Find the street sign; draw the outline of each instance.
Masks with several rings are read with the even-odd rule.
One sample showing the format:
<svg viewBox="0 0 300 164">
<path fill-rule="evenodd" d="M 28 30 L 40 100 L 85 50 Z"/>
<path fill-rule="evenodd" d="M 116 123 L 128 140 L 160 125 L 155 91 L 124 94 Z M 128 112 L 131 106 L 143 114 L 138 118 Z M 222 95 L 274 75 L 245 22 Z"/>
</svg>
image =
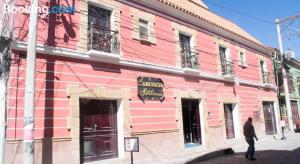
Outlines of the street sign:
<svg viewBox="0 0 300 164">
<path fill-rule="evenodd" d="M 280 120 L 280 126 L 282 127 L 286 127 L 286 121 L 284 120 Z"/>
<path fill-rule="evenodd" d="M 125 152 L 139 152 L 139 138 L 137 137 L 125 137 L 124 140 L 124 144 Z"/>
</svg>

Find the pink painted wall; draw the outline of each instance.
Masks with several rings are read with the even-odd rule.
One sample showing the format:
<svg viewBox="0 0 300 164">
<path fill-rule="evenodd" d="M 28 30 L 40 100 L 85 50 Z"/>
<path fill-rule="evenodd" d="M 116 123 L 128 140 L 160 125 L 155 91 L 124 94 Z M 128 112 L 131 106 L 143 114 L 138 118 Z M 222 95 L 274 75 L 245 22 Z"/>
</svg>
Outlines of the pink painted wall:
<svg viewBox="0 0 300 164">
<path fill-rule="evenodd" d="M 59 57 L 43 54 L 39 54 L 37 59 L 36 86 L 36 113 L 35 138 L 50 137 L 69 137 L 70 133 L 68 130 L 68 120 L 70 113 L 69 100 L 67 97 L 66 89 L 69 84 L 79 84 L 83 88 L 94 88 L 103 86 L 113 89 L 117 89 L 126 88 L 131 89 L 131 100 L 129 105 L 130 109 L 132 132 L 140 132 L 158 130 L 169 130 L 178 128 L 176 105 L 173 90 L 178 89 L 185 90 L 190 89 L 207 93 L 205 112 L 210 110 L 212 118 L 208 122 L 208 126 L 212 126 L 222 124 L 219 106 L 218 97 L 240 97 L 241 101 L 240 108 L 243 120 L 250 116 L 253 116 L 253 112 L 259 110 L 259 103 L 258 96 L 272 97 L 276 97 L 276 92 L 262 90 L 255 87 L 247 86 L 237 86 L 230 83 L 193 77 L 181 76 L 173 74 L 153 71 L 148 71 L 92 61 L 86 61 L 68 58 Z M 123 58 L 136 61 L 148 62 L 167 66 L 174 67 L 176 63 L 174 33 L 171 26 L 171 21 L 161 17 L 156 17 L 155 28 L 157 39 L 157 45 L 143 45 L 139 42 L 131 38 L 132 26 L 132 20 L 129 6 L 123 5 L 121 17 L 121 47 L 123 54 Z M 19 62 L 15 61 L 12 65 L 11 70 L 11 77 L 9 83 L 8 126 L 7 133 L 8 139 L 21 139 L 23 135 L 22 129 L 23 125 L 25 74 L 26 61 L 20 58 Z M 164 93 L 166 98 L 163 102 L 151 101 L 142 102 L 137 96 L 137 87 L 136 82 L 138 76 L 145 76 L 162 78 L 165 84 Z M 212 36 L 202 32 L 198 32 L 196 37 L 200 54 L 200 69 L 205 72 L 217 74 L 217 60 L 219 56 L 216 52 Z M 58 23 L 55 27 L 53 42 L 55 46 L 77 49 L 78 31 L 78 27 L 79 17 L 77 12 L 75 15 L 66 16 L 67 20 L 71 20 L 72 28 L 75 32 L 76 36 L 66 42 L 63 37 L 67 32 L 61 16 L 57 17 Z M 237 64 L 236 46 L 232 43 L 231 47 L 232 57 L 235 62 L 235 70 L 238 78 L 258 82 L 260 82 L 259 61 L 251 50 L 247 50 L 247 59 L 249 67 L 245 69 L 240 68 Z M 48 45 L 47 40 L 49 32 L 48 24 L 40 20 L 39 27 L 39 43 Z M 26 25 L 24 29 L 16 28 L 16 33 L 20 36 L 19 40 L 26 40 Z M 19 27 L 23 23 L 28 21 L 23 19 L 26 17 L 21 15 L 16 23 L 16 27 Z M 268 63 L 268 67 L 271 68 L 271 59 Z M 80 4 L 76 1 L 76 7 Z M 16 55 L 21 53 L 15 52 Z M 15 56 L 14 59 L 19 58 Z"/>
<path fill-rule="evenodd" d="M 73 14 L 51 14 L 44 16 L 39 13 L 38 24 L 37 42 L 42 45 L 46 45 L 73 49 L 77 49 L 77 42 L 79 37 L 78 33 L 79 29 L 80 16 L 79 12 L 80 6 L 80 1 L 76 0 L 50 0 L 52 1 L 46 0 L 39 0 L 39 7 L 43 7 L 48 6 L 48 7 L 59 6 L 70 7 L 74 6 L 76 8 L 76 12 Z M 18 40 L 23 41 L 27 41 L 28 37 L 28 30 L 29 18 L 30 14 L 24 13 L 15 13 L 14 16 L 14 37 Z M 17 0 L 15 5 L 22 6 L 30 6 L 30 1 L 26 0 Z"/>
<path fill-rule="evenodd" d="M 171 74 L 164 74 L 157 72 L 142 71 L 134 68 L 120 67 L 115 65 L 71 59 L 46 55 L 39 55 L 37 61 L 36 86 L 36 117 L 35 132 L 37 139 L 44 136 L 51 137 L 69 137 L 68 124 L 68 117 L 70 113 L 69 100 L 66 93 L 66 88 L 68 84 L 80 84 L 80 87 L 87 88 L 94 88 L 104 86 L 113 89 L 117 89 L 126 88 L 131 89 L 131 100 L 129 105 L 132 125 L 131 132 L 137 132 L 157 130 L 169 130 L 178 128 L 176 107 L 175 100 L 173 93 L 173 89 L 180 89 L 184 90 L 191 89 L 199 91 L 203 91 L 207 93 L 206 104 L 205 110 L 212 112 L 212 117 L 208 122 L 208 126 L 219 125 L 221 116 L 220 115 L 219 104 L 217 100 L 219 96 L 230 97 L 240 96 L 241 100 L 241 108 L 242 118 L 245 119 L 249 116 L 252 116 L 253 111 L 257 111 L 260 103 L 257 96 L 276 97 L 275 92 L 269 92 L 252 87 L 244 86 L 235 86 L 221 82 L 200 79 L 193 81 Z M 22 58 L 19 63 L 14 63 L 12 66 L 9 91 L 8 134 L 8 139 L 21 139 L 22 135 L 24 103 L 25 71 L 26 61 Z M 137 96 L 137 90 L 136 81 L 138 76 L 161 77 L 165 84 L 164 93 L 166 98 L 162 103 L 157 101 L 146 101 L 144 104 Z"/>
</svg>

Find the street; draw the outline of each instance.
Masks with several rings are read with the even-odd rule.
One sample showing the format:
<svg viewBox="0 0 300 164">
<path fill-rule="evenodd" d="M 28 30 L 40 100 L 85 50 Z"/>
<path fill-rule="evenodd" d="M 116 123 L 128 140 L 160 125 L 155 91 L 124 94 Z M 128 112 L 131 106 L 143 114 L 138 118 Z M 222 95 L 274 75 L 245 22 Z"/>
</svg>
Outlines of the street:
<svg viewBox="0 0 300 164">
<path fill-rule="evenodd" d="M 280 135 L 276 136 L 276 138 L 266 138 L 260 141 L 256 142 L 256 150 L 255 155 L 256 161 L 250 161 L 245 158 L 245 152 L 248 146 L 244 145 L 238 145 L 232 148 L 236 152 L 232 155 L 230 155 L 208 159 L 203 158 L 204 156 L 199 157 L 192 160 L 187 163 L 220 164 L 246 164 L 250 163 L 261 164 L 298 164 L 300 160 L 300 133 L 296 133 L 292 134 L 288 134 L 287 140 L 280 140 Z"/>
</svg>

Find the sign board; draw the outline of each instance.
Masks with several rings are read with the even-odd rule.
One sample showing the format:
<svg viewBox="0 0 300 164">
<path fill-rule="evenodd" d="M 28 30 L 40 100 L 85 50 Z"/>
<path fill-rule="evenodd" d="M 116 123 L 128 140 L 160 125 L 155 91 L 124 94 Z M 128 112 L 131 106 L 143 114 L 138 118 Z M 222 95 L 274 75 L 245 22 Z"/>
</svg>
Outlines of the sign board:
<svg viewBox="0 0 300 164">
<path fill-rule="evenodd" d="M 139 77 L 137 78 L 138 92 L 138 97 L 144 101 L 145 100 L 157 100 L 162 101 L 164 100 L 164 96 L 163 89 L 164 85 L 163 81 L 159 78 L 143 77 Z"/>
<path fill-rule="evenodd" d="M 280 126 L 282 127 L 286 127 L 286 121 L 284 120 L 280 120 Z"/>
<path fill-rule="evenodd" d="M 139 138 L 137 137 L 125 137 L 124 140 L 124 144 L 125 152 L 139 152 Z"/>
</svg>

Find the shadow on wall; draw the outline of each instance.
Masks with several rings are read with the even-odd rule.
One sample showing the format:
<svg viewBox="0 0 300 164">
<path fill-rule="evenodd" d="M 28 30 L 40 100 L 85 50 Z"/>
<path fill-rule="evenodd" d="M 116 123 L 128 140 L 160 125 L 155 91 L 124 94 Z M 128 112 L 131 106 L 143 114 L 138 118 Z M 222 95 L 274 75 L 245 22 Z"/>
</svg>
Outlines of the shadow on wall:
<svg viewBox="0 0 300 164">
<path fill-rule="evenodd" d="M 57 44 L 60 43 L 68 46 L 69 40 L 77 38 L 76 32 L 79 28 L 79 24 L 74 17 L 74 13 L 60 13 L 56 14 L 52 13 L 47 14 L 49 15 L 44 16 L 40 14 L 38 18 L 38 29 L 37 38 L 38 42 L 41 42 L 49 46 L 62 46 Z M 25 41 L 28 36 L 29 30 L 28 26 L 29 22 L 30 14 L 26 13 L 18 13 L 16 18 L 14 22 L 14 31 L 15 39 L 21 41 Z M 40 2 L 40 6 L 46 6 L 50 9 L 55 6 L 73 7 L 76 8 L 75 4 L 75 0 L 46 0 Z M 18 1 L 15 5 L 25 6 L 25 1 Z M 62 29 L 59 31 L 57 30 Z"/>
<path fill-rule="evenodd" d="M 53 159 L 53 144 L 52 142 L 54 123 L 53 124 L 54 118 L 54 89 L 54 85 L 55 77 L 54 72 L 55 60 L 53 59 L 47 59 L 46 68 L 46 74 L 45 93 L 45 103 L 44 108 L 45 106 L 44 125 L 44 137 L 42 143 L 42 163 L 45 164 L 51 164 Z"/>
<path fill-rule="evenodd" d="M 250 163 L 261 164 L 298 164 L 300 160 L 300 148 L 294 149 L 293 151 L 283 150 L 270 150 L 256 151 L 255 154 L 256 161 L 249 161 L 249 160 L 245 158 L 245 152 L 237 153 L 231 152 L 230 149 L 232 150 L 230 147 L 229 149 L 225 149 L 213 152 L 196 158 L 186 163 L 189 164 L 195 164 L 199 163 L 203 164 L 207 163 L 208 164 L 214 163 L 227 164 L 246 164 Z"/>
<path fill-rule="evenodd" d="M 65 43 L 68 43 L 70 37 L 71 38 L 76 38 L 76 33 L 74 29 L 75 25 L 72 21 L 72 17 L 71 14 L 58 14 L 50 13 L 48 17 L 43 20 L 46 22 L 48 22 L 48 36 L 46 44 L 50 46 L 56 46 L 56 39 L 60 39 L 55 36 L 56 32 L 56 26 L 62 24 L 65 30 L 64 36 L 63 39 Z M 60 1 L 62 0 L 55 1 L 57 0 L 52 0 L 50 3 L 49 7 L 51 8 L 54 6 L 58 6 L 64 4 Z M 72 3 L 75 8 L 76 8 L 74 0 L 72 0 Z M 68 1 L 64 1 L 68 3 L 68 7 L 71 7 Z M 69 18 L 69 22 L 67 19 L 65 15 L 67 15 Z"/>
</svg>

